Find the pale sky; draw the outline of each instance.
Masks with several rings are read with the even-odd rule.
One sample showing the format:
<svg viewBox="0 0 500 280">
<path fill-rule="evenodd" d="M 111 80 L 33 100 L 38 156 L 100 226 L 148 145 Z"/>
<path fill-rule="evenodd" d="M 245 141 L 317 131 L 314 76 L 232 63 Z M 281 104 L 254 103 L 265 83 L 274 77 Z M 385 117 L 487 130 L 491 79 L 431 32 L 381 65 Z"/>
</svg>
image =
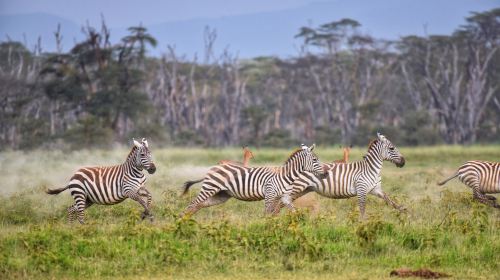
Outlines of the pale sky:
<svg viewBox="0 0 500 280">
<path fill-rule="evenodd" d="M 253 57 L 263 55 L 292 56 L 297 54 L 297 45 L 301 43 L 294 38 L 301 26 L 313 26 L 345 18 L 355 19 L 362 24 L 361 31 L 374 37 L 393 40 L 406 35 L 425 35 L 424 26 L 429 34 L 449 35 L 465 22 L 465 17 L 470 16 L 471 11 L 481 12 L 500 7 L 500 0 L 279 0 L 140 0 L 0 0 L 0 41 L 9 38 L 20 41 L 26 41 L 28 46 L 33 46 L 40 35 L 45 50 L 51 51 L 55 48 L 53 32 L 60 22 L 65 40 L 64 46 L 68 48 L 83 37 L 79 28 L 88 22 L 91 26 L 99 27 L 102 13 L 111 29 L 112 41 L 116 42 L 127 33 L 127 27 L 144 24 L 159 41 L 159 46 L 150 52 L 156 55 L 165 51 L 167 45 L 175 45 L 180 53 L 191 55 L 203 52 L 203 31 L 206 25 L 217 29 L 217 37 L 216 46 L 219 51 L 227 46 L 242 57 Z"/>
<path fill-rule="evenodd" d="M 0 14 L 49 13 L 79 22 L 100 22 L 100 13 L 104 14 L 108 24 L 113 27 L 122 27 L 141 22 L 146 25 L 164 22 L 204 18 L 217 18 L 228 16 L 282 10 L 300 7 L 312 2 L 338 2 L 338 0 L 283 0 L 279 1 L 267 0 L 178 0 L 98 0 L 0 0 Z"/>
</svg>

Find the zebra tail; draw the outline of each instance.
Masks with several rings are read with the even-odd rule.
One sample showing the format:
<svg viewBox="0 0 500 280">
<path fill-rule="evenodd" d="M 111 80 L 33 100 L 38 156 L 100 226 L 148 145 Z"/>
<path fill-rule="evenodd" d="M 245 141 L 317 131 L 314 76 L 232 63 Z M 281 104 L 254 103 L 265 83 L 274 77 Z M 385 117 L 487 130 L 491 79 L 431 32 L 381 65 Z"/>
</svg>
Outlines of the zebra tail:
<svg viewBox="0 0 500 280">
<path fill-rule="evenodd" d="M 68 186 L 56 189 L 48 189 L 46 192 L 47 194 L 54 195 L 58 194 L 64 191 L 69 188 L 69 184 Z"/>
<path fill-rule="evenodd" d="M 203 181 L 203 179 L 198 179 L 200 180 L 187 181 L 183 184 L 183 188 L 184 188 L 182 195 L 186 195 L 187 194 L 190 187 L 195 184 Z"/>
<path fill-rule="evenodd" d="M 459 175 L 459 173 L 457 173 L 452 176 L 440 182 L 438 182 L 438 185 L 441 186 L 445 184 L 449 181 L 453 179 Z"/>
</svg>

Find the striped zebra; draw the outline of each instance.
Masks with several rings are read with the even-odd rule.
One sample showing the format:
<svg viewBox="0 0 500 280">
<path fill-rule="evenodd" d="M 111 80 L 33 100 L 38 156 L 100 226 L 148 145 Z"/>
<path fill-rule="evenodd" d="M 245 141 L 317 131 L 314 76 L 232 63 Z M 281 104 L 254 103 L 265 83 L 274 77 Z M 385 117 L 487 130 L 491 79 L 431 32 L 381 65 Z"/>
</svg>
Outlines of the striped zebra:
<svg viewBox="0 0 500 280">
<path fill-rule="evenodd" d="M 500 193 L 500 163 L 496 162 L 480 161 L 476 160 L 474 161 L 469 161 L 459 167 L 456 173 L 452 176 L 443 181 L 438 183 L 438 185 L 443 185 L 449 181 L 456 177 L 463 183 L 472 189 L 473 193 L 473 198 L 484 204 L 500 209 L 500 205 L 496 201 L 496 197 L 486 194 Z"/>
<path fill-rule="evenodd" d="M 149 174 L 153 174 L 156 170 L 148 144 L 147 140 L 143 138 L 141 142 L 133 140 L 134 145 L 125 162 L 121 165 L 102 167 L 87 167 L 79 169 L 71 178 L 69 183 L 65 187 L 57 189 L 50 189 L 46 192 L 51 195 L 57 194 L 69 189 L 73 198 L 76 202 L 67 209 L 69 223 L 75 220 L 75 213 L 80 223 L 84 225 L 84 210 L 94 204 L 110 205 L 120 203 L 129 197 L 141 204 L 144 208 L 142 215 L 142 219 L 149 217 L 152 221 L 153 217 L 150 211 L 150 207 L 152 199 L 151 193 L 145 187 L 146 177 L 142 172 L 143 168 L 147 170 Z"/>
<path fill-rule="evenodd" d="M 298 179 L 293 183 L 291 197 L 294 200 L 309 192 L 314 191 L 323 196 L 336 199 L 348 198 L 357 196 L 361 219 L 365 218 L 365 207 L 367 194 L 371 194 L 383 199 L 389 204 L 402 212 L 405 208 L 397 204 L 382 190 L 381 181 L 381 171 L 384 160 L 392 162 L 399 167 L 403 167 L 405 163 L 405 159 L 391 141 L 381 134 L 377 133 L 377 138 L 369 144 L 368 151 L 363 160 L 355 162 L 345 163 L 335 163 L 325 164 L 329 170 L 324 178 L 319 178 L 313 174 L 306 172 L 302 173 Z M 282 203 L 279 208 L 283 207 Z"/>
<path fill-rule="evenodd" d="M 324 174 L 323 168 L 317 157 L 313 152 L 315 146 L 308 147 L 302 144 L 302 147 L 292 153 L 283 166 L 277 167 L 246 167 L 236 164 L 227 163 L 212 167 L 202 180 L 192 181 L 187 181 L 184 185 L 184 195 L 193 184 L 203 181 L 201 189 L 197 196 L 184 211 L 183 215 L 192 215 L 202 208 L 213 206 L 223 203 L 232 197 L 245 201 L 252 201 L 265 200 L 265 209 L 266 213 L 271 214 L 275 213 L 279 201 L 290 209 L 294 210 L 289 194 L 291 190 L 289 187 L 298 176 L 303 172 L 308 171 L 318 175 Z"/>
</svg>

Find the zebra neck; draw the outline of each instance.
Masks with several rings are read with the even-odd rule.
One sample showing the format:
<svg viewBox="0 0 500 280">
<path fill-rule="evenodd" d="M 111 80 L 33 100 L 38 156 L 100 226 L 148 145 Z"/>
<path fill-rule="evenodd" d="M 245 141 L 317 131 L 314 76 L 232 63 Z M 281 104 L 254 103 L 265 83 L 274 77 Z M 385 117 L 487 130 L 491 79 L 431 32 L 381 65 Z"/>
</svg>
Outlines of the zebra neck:
<svg viewBox="0 0 500 280">
<path fill-rule="evenodd" d="M 295 166 L 296 165 L 296 161 L 292 161 L 288 163 L 281 167 L 280 173 L 282 177 L 286 182 L 290 184 L 291 183 L 296 179 L 297 179 L 302 170 L 298 170 L 300 169 Z"/>
<path fill-rule="evenodd" d="M 142 170 L 141 170 L 137 167 L 133 161 L 133 157 L 129 157 L 122 165 L 123 169 L 125 172 L 127 174 L 132 177 L 141 177 L 142 175 Z"/>
<path fill-rule="evenodd" d="M 380 172 L 380 171 L 382 167 L 383 161 L 379 153 L 375 150 L 369 150 L 367 154 L 364 156 L 364 160 L 370 167 L 376 171 Z"/>
</svg>

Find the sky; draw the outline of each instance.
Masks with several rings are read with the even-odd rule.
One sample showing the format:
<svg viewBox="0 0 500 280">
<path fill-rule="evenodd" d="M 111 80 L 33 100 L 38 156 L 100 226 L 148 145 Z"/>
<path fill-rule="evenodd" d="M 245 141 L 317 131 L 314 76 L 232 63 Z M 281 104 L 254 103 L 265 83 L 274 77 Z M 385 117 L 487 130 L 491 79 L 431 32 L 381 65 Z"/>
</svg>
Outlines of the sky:
<svg viewBox="0 0 500 280">
<path fill-rule="evenodd" d="M 464 22 L 464 18 L 472 11 L 484 11 L 500 6 L 500 0 L 279 0 L 176 0 L 136 0 L 0 0 L 0 40 L 7 38 L 26 41 L 28 45 L 33 45 L 39 35 L 46 50 L 54 50 L 53 33 L 57 23 L 61 23 L 65 39 L 64 46 L 68 47 L 82 38 L 80 27 L 88 22 L 91 26 L 99 26 L 103 14 L 115 41 L 126 34 L 126 27 L 141 24 L 146 26 L 159 41 L 159 45 L 155 50 L 151 50 L 151 54 L 159 54 L 165 51 L 167 45 L 175 45 L 179 52 L 191 55 L 203 51 L 203 30 L 206 25 L 216 28 L 218 34 L 216 47 L 220 50 L 228 48 L 236 52 L 242 57 L 253 57 L 261 55 L 292 56 L 298 52 L 298 40 L 293 38 L 301 26 L 313 26 L 347 17 L 358 20 L 362 25 L 361 30 L 365 33 L 380 38 L 395 39 L 408 34 L 425 35 L 424 29 L 431 34 L 449 34 Z"/>
<path fill-rule="evenodd" d="M 316 1 L 310 0 L 284 0 L 280 1 L 266 0 L 181 0 L 174 1 L 167 0 L 82 0 L 0 0 L 0 13 L 7 14 L 35 13 L 39 12 L 53 14 L 80 22 L 84 22 L 88 20 L 92 23 L 100 23 L 100 13 L 104 14 L 109 25 L 113 27 L 122 27 L 141 22 L 145 25 L 155 24 L 165 22 L 203 18 L 207 19 L 246 14 L 284 10 L 303 6 Z M 337 2 L 325 0 L 320 2 Z"/>
</svg>

